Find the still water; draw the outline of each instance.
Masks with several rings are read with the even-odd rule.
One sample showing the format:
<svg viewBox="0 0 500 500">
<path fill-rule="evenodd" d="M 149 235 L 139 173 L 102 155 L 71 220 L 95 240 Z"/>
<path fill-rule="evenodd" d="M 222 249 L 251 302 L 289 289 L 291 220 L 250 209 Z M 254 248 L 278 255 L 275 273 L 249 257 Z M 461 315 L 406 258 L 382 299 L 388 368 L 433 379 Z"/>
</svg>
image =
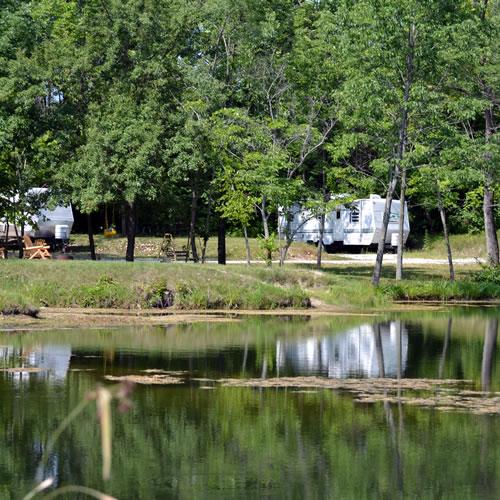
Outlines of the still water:
<svg viewBox="0 0 500 500">
<path fill-rule="evenodd" d="M 445 411 L 398 404 L 359 404 L 352 395 L 328 389 L 253 388 L 221 387 L 217 379 L 316 375 L 333 378 L 400 377 L 404 378 L 469 379 L 474 389 L 488 391 L 492 398 L 500 389 L 500 364 L 497 352 L 499 309 L 410 314 L 392 317 L 252 318 L 241 321 L 160 327 L 77 330 L 0 334 L 0 499 L 20 499 L 45 477 L 54 477 L 57 485 L 77 484 L 95 488 L 121 499 L 210 498 L 346 498 L 500 498 L 500 416 Z M 98 384 L 112 385 L 105 376 L 146 375 L 148 370 L 175 371 L 183 383 L 172 385 L 136 385 L 131 398 L 134 404 L 126 413 L 113 412 L 113 459 L 111 480 L 102 482 L 100 434 L 95 407 L 90 405 L 62 434 L 42 467 L 41 461 L 49 439 L 62 420 Z M 12 367 L 43 368 L 38 372 L 5 371 Z M 64 498 L 85 498 L 73 494 Z"/>
</svg>

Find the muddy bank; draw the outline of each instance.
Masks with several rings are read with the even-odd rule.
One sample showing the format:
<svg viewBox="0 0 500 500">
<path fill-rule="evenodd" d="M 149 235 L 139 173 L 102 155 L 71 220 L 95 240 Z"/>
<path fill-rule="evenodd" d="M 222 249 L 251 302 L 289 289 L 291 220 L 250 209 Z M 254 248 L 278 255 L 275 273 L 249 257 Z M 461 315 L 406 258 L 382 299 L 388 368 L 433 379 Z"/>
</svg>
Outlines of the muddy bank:
<svg viewBox="0 0 500 500">
<path fill-rule="evenodd" d="M 37 318 L 23 315 L 0 315 L 0 331 L 33 330 L 44 330 L 57 328 L 104 327 L 174 324 L 202 322 L 215 322 L 236 321 L 246 316 L 274 316 L 315 317 L 332 315 L 376 317 L 380 313 L 368 312 L 352 312 L 333 307 L 325 307 L 311 310 L 290 309 L 266 311 L 258 310 L 213 310 L 209 311 L 203 310 L 196 311 L 174 310 L 139 310 L 117 309 L 65 308 L 41 308 Z"/>
<path fill-rule="evenodd" d="M 410 304 L 406 303 L 380 310 L 354 310 L 343 307 L 324 304 L 319 304 L 315 307 L 310 309 L 293 309 L 251 310 L 247 309 L 227 310 L 211 310 L 153 309 L 88 308 L 53 308 L 49 307 L 41 308 L 37 317 L 22 315 L 0 315 L 0 331 L 33 330 L 44 330 L 57 328 L 108 327 L 143 325 L 154 325 L 205 322 L 237 321 L 247 316 L 262 316 L 313 317 L 334 316 L 377 317 L 390 312 L 432 311 L 447 311 L 447 306 L 440 304 Z"/>
</svg>

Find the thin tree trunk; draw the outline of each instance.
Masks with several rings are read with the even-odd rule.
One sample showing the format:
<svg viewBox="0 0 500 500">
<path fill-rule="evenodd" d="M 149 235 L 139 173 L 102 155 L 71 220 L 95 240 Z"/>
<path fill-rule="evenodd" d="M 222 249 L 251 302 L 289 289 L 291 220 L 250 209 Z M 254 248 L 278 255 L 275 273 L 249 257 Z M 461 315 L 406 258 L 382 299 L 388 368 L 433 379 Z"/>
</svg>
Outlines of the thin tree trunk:
<svg viewBox="0 0 500 500">
<path fill-rule="evenodd" d="M 109 227 L 108 212 L 108 207 L 106 203 L 104 206 L 104 229 L 107 230 L 111 227 Z"/>
<path fill-rule="evenodd" d="M 493 170 L 496 166 L 492 164 L 494 160 L 491 153 L 486 153 L 485 158 L 487 164 L 484 173 L 484 185 L 483 208 L 486 244 L 489 265 L 496 266 L 500 265 L 499 246 L 496 230 L 495 217 L 494 186 L 495 180 Z M 496 129 L 494 119 L 493 107 L 495 104 L 495 95 L 491 88 L 482 81 L 484 92 L 492 104 L 484 111 L 485 127 L 485 140 L 486 144 L 490 143 L 492 137 L 495 133 Z M 481 5 L 481 21 L 485 21 L 487 13 L 488 4 L 488 0 L 485 0 Z"/>
<path fill-rule="evenodd" d="M 201 261 L 203 265 L 206 261 L 206 254 L 207 246 L 210 235 L 210 220 L 211 216 L 212 198 L 209 193 L 208 205 L 207 210 L 207 214 L 205 224 L 205 228 L 203 238 L 203 242 L 201 260 Z"/>
<path fill-rule="evenodd" d="M 450 242 L 448 229 L 445 210 L 443 204 L 442 200 L 441 193 L 438 186 L 437 194 L 438 206 L 443 229 L 443 233 L 447 250 L 448 263 L 449 267 L 450 280 L 452 283 L 455 279 L 455 276 L 451 245 Z"/>
<path fill-rule="evenodd" d="M 401 122 L 399 128 L 399 138 L 394 167 L 386 195 L 386 200 L 384 209 L 382 230 L 380 236 L 377 249 L 376 261 L 372 278 L 372 284 L 378 287 L 381 276 L 385 243 L 390 216 L 391 206 L 400 172 L 402 162 L 404 157 L 407 138 L 407 133 L 409 122 L 408 104 L 410 100 L 410 92 L 413 81 L 413 74 L 414 52 L 416 29 L 413 23 L 409 29 L 408 38 L 408 45 L 409 49 L 406 61 L 406 76 L 404 86 L 403 104 L 401 110 Z"/>
<path fill-rule="evenodd" d="M 282 244 L 283 238 L 282 229 L 280 221 L 280 211 L 278 207 L 277 214 L 277 228 L 278 232 L 279 250 L 279 267 L 283 267 L 285 262 L 284 253 L 284 247 Z M 285 244 L 286 246 L 286 241 Z"/>
<path fill-rule="evenodd" d="M 322 254 L 323 242 L 325 223 L 325 213 L 323 212 L 320 217 L 320 231 L 318 245 L 317 250 L 317 254 L 316 265 L 317 269 L 321 269 L 322 259 Z"/>
<path fill-rule="evenodd" d="M 218 227 L 218 264 L 222 265 L 226 265 L 226 241 L 225 243 L 226 227 L 225 222 L 223 218 L 220 217 Z"/>
<path fill-rule="evenodd" d="M 266 197 L 264 195 L 262 199 L 261 210 L 260 208 L 263 226 L 264 237 L 266 244 L 266 249 L 267 255 L 266 262 L 268 266 L 272 266 L 272 253 L 270 249 L 267 245 L 270 236 L 268 220 L 269 216 L 267 213 L 266 201 Z"/>
<path fill-rule="evenodd" d="M 92 214 L 87 214 L 87 230 L 89 243 L 90 253 L 91 260 L 96 260 L 96 255 L 94 237 L 91 215 Z"/>
<path fill-rule="evenodd" d="M 199 261 L 196 243 L 195 228 L 196 224 L 197 210 L 197 204 L 198 198 L 196 186 L 196 181 L 195 181 L 192 188 L 191 193 L 191 213 L 190 218 L 189 241 L 190 246 L 194 263 Z"/>
<path fill-rule="evenodd" d="M 202 242 L 203 240 L 203 243 L 201 251 L 201 262 L 203 265 L 206 261 L 206 254 L 207 246 L 209 238 L 208 236 L 204 236 Z"/>
<path fill-rule="evenodd" d="M 5 244 L 4 258 L 7 259 L 8 259 L 8 242 L 10 225 L 7 219 L 6 219 L 5 223 L 6 225 Z"/>
<path fill-rule="evenodd" d="M 24 255 L 24 249 L 22 237 L 24 236 L 24 224 L 22 224 L 21 229 L 21 235 L 19 235 L 19 232 L 17 228 L 16 224 L 14 224 L 14 228 L 18 245 L 18 259 L 22 259 Z"/>
<path fill-rule="evenodd" d="M 390 216 L 392 202 L 397 182 L 397 178 L 399 174 L 399 165 L 397 164 L 392 175 L 386 195 L 381 232 L 379 238 L 377 249 L 376 260 L 375 266 L 372 278 L 372 283 L 374 286 L 378 286 L 381 278 L 383 258 L 385 247 L 385 243 Z"/>
<path fill-rule="evenodd" d="M 400 198 L 400 212 L 398 226 L 398 234 L 397 255 L 396 276 L 396 280 L 403 280 L 403 264 L 404 242 L 404 232 L 405 214 L 406 192 L 406 175 L 407 177 L 406 167 L 403 166 L 401 173 Z"/>
<path fill-rule="evenodd" d="M 270 235 L 269 231 L 268 218 L 266 204 L 266 198 L 264 195 L 262 199 L 261 212 L 263 227 L 264 237 L 267 241 L 268 240 Z"/>
<path fill-rule="evenodd" d="M 483 209 L 485 229 L 486 245 L 487 249 L 488 263 L 493 266 L 498 266 L 500 262 L 499 257 L 499 245 L 496 230 L 494 207 L 495 206 L 494 199 L 493 176 L 490 171 L 485 171 L 485 178 L 483 202 Z"/>
<path fill-rule="evenodd" d="M 247 229 L 246 225 L 243 226 L 244 238 L 245 242 L 246 256 L 247 264 L 250 265 L 251 263 L 251 255 L 249 242 Z"/>
<path fill-rule="evenodd" d="M 135 207 L 133 202 L 127 203 L 126 206 L 126 210 L 127 224 L 126 222 L 127 230 L 127 237 L 126 260 L 128 262 L 133 262 L 134 260 L 135 244 L 136 226 Z"/>
<path fill-rule="evenodd" d="M 322 208 L 322 212 L 320 216 L 320 224 L 319 239 L 318 243 L 316 265 L 317 269 L 321 269 L 323 244 L 324 232 L 325 228 L 326 210 L 326 205 L 328 200 L 326 190 L 326 182 L 325 171 L 323 168 L 322 173 L 322 200 L 324 204 Z"/>
<path fill-rule="evenodd" d="M 483 391 L 490 391 L 493 363 L 493 359 L 496 348 L 496 343 L 498 332 L 498 326 L 499 322 L 498 318 L 488 318 L 486 325 L 483 352 L 481 374 L 481 383 Z"/>
</svg>

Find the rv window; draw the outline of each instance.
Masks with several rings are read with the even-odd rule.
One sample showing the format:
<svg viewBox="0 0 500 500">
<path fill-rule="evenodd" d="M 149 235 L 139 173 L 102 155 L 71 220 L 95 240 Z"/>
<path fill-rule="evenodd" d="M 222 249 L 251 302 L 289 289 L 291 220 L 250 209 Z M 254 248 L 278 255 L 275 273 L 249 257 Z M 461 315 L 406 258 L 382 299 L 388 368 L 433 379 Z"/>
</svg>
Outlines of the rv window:
<svg viewBox="0 0 500 500">
<path fill-rule="evenodd" d="M 350 216 L 350 220 L 352 223 L 356 223 L 359 222 L 359 210 L 355 208 L 354 207 L 351 211 Z"/>
</svg>

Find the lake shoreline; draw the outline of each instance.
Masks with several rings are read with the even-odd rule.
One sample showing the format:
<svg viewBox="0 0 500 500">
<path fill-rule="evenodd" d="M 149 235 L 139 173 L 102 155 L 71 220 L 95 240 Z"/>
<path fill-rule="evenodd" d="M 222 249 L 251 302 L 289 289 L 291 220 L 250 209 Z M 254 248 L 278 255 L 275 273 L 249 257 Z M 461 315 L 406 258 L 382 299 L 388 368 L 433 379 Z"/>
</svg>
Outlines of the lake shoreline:
<svg viewBox="0 0 500 500">
<path fill-rule="evenodd" d="M 225 309 L 209 310 L 154 309 L 140 310 L 113 308 L 82 308 L 74 307 L 64 308 L 42 307 L 37 317 L 20 314 L 12 315 L 0 314 L 0 332 L 42 331 L 52 329 L 101 328 L 128 326 L 154 326 L 197 323 L 202 322 L 225 322 L 238 321 L 249 316 L 277 316 L 281 317 L 308 318 L 333 316 L 378 317 L 388 314 L 421 311 L 444 312 L 454 307 L 500 307 L 500 301 L 458 301 L 446 303 L 434 301 L 395 302 L 391 307 L 369 310 L 355 310 L 337 306 L 323 305 L 306 309 L 283 309 L 263 310 L 249 309 L 229 310 Z"/>
</svg>

